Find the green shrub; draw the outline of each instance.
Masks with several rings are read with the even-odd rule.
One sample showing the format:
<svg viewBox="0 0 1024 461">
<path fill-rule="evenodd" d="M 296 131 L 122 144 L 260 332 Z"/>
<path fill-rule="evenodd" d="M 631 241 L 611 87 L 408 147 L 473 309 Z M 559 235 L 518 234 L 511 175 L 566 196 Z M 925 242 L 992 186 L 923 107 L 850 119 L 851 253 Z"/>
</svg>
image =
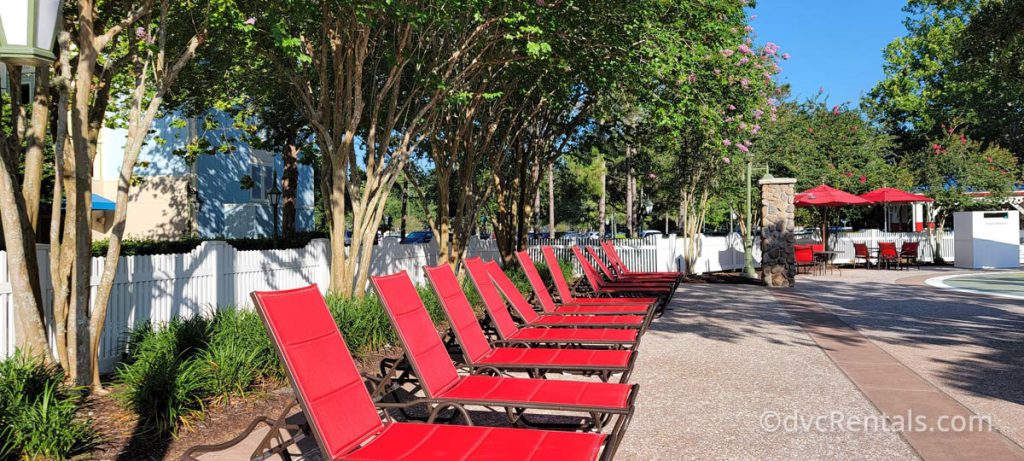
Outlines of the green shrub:
<svg viewBox="0 0 1024 461">
<path fill-rule="evenodd" d="M 16 351 L 14 355 L 0 362 L 0 459 L 65 459 L 90 447 L 96 442 L 95 434 L 89 422 L 77 414 L 83 402 L 84 389 L 64 386 L 65 374 L 57 367 L 42 364 L 36 359 Z"/>
<path fill-rule="evenodd" d="M 261 320 L 255 311 L 230 309 L 221 311 L 214 317 L 211 336 L 207 347 L 200 355 L 201 362 L 206 366 L 210 381 L 209 393 L 224 398 L 234 395 L 244 395 L 248 390 L 267 379 L 278 380 L 283 379 L 283 371 L 279 360 Z"/>
<path fill-rule="evenodd" d="M 328 238 L 327 234 L 323 232 L 301 232 L 276 239 L 270 238 L 252 238 L 226 239 L 225 241 L 239 251 L 278 249 L 285 249 L 302 248 L 308 245 L 311 240 L 317 238 Z"/>
<path fill-rule="evenodd" d="M 123 256 L 169 254 L 188 253 L 200 245 L 203 240 L 196 237 L 181 238 L 183 239 L 171 240 L 137 239 L 130 238 L 123 240 L 121 254 Z M 98 240 L 92 242 L 92 256 L 105 256 L 109 245 L 108 239 Z"/>
<path fill-rule="evenodd" d="M 123 390 L 114 396 L 139 417 L 141 425 L 154 431 L 156 435 L 174 434 L 181 425 L 188 425 L 192 420 L 201 418 L 210 378 L 200 360 L 191 360 L 204 349 L 209 335 L 211 322 L 200 317 L 184 320 L 174 320 L 165 329 L 155 330 L 144 327 L 148 332 L 132 335 L 132 340 L 139 342 L 129 346 L 132 356 L 116 369 L 116 378 L 123 386 Z"/>
</svg>

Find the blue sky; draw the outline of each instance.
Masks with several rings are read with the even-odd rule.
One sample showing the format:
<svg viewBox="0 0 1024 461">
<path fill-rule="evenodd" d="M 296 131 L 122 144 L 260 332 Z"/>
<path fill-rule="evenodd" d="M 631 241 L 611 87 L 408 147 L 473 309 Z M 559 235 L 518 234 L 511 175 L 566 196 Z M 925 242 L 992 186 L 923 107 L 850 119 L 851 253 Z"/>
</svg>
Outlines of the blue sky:
<svg viewBox="0 0 1024 461">
<path fill-rule="evenodd" d="M 830 105 L 850 102 L 854 108 L 862 97 L 882 78 L 883 50 L 888 43 L 906 32 L 901 22 L 906 16 L 902 10 L 905 0 L 760 0 L 751 12 L 757 18 L 750 22 L 757 34 L 756 43 L 774 42 L 791 55 L 791 59 L 779 62 L 783 69 L 778 81 L 792 84 L 792 95 L 801 100 L 816 95 L 822 87 Z"/>
</svg>

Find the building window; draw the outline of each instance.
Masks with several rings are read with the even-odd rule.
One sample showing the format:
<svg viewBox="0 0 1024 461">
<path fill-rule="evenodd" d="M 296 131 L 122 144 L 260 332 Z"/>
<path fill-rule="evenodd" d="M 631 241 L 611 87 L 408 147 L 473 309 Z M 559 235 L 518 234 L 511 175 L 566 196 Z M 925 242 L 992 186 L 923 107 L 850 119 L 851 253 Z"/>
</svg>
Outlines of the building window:
<svg viewBox="0 0 1024 461">
<path fill-rule="evenodd" d="M 253 187 L 250 189 L 252 201 L 261 201 L 266 200 L 265 193 L 273 188 L 274 176 L 274 168 L 272 165 L 260 164 L 254 164 L 250 166 L 250 175 L 253 181 Z"/>
</svg>

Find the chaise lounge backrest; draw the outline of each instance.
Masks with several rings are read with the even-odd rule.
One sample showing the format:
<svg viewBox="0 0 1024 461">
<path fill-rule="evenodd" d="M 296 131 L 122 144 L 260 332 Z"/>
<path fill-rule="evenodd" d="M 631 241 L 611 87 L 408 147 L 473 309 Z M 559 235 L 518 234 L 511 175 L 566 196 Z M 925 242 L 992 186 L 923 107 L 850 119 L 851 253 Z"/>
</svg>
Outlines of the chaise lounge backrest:
<svg viewBox="0 0 1024 461">
<path fill-rule="evenodd" d="M 608 280 L 615 280 L 612 273 L 596 251 L 593 247 L 587 245 L 586 249 L 588 253 L 593 259 Z"/>
<path fill-rule="evenodd" d="M 569 285 L 560 270 L 551 269 L 559 267 L 558 259 L 552 247 L 550 246 L 542 246 L 542 252 L 546 263 L 552 276 L 560 300 L 564 303 L 568 302 L 574 298 Z"/>
<path fill-rule="evenodd" d="M 535 264 L 527 251 L 520 251 L 516 253 L 517 259 L 533 290 L 542 308 L 546 312 L 552 312 L 557 308 L 552 297 L 551 297 Z M 560 272 L 560 266 L 555 265 L 553 270 L 549 265 L 549 271 L 556 270 Z"/>
<path fill-rule="evenodd" d="M 355 448 L 366 439 L 384 427 L 348 349 L 316 285 L 303 288 L 273 292 L 253 292 L 251 296 L 283 363 L 306 418 L 325 458 L 336 459 Z"/>
<path fill-rule="evenodd" d="M 459 381 L 459 376 L 438 333 L 407 272 L 403 271 L 392 275 L 371 277 L 371 282 L 385 309 L 402 343 L 416 374 L 422 385 L 427 397 L 433 397 Z"/>
<path fill-rule="evenodd" d="M 523 320 L 528 324 L 532 324 L 539 319 L 539 315 L 534 311 L 532 306 L 529 302 L 518 289 L 512 280 L 511 281 L 496 262 L 492 261 L 484 264 L 493 282 Z"/>
<path fill-rule="evenodd" d="M 603 283 L 596 271 L 586 258 L 578 246 L 573 246 L 572 249 L 581 266 L 585 276 L 593 289 L 598 290 L 603 287 Z"/>
<path fill-rule="evenodd" d="M 501 339 L 506 339 L 514 335 L 519 329 L 505 305 L 504 299 L 493 282 L 482 259 L 478 257 L 466 258 L 464 263 L 471 280 L 482 298 L 486 309 Z"/>
<path fill-rule="evenodd" d="M 451 327 L 466 356 L 466 362 L 471 363 L 478 362 L 482 357 L 491 352 L 492 348 L 489 344 L 469 301 L 462 289 L 454 272 L 448 263 L 432 267 L 425 267 L 425 273 L 439 299 Z"/>
<path fill-rule="evenodd" d="M 626 274 L 630 271 L 625 266 L 612 241 L 605 241 L 601 242 L 601 246 L 607 255 L 610 262 L 619 274 Z"/>
</svg>

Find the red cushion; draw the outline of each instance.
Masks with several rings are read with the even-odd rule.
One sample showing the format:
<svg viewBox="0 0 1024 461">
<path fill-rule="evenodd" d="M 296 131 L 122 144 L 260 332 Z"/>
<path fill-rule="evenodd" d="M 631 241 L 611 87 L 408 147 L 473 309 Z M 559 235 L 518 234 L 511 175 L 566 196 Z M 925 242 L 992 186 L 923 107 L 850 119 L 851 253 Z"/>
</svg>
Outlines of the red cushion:
<svg viewBox="0 0 1024 461">
<path fill-rule="evenodd" d="M 500 337 L 504 339 L 516 334 L 518 328 L 505 305 L 504 299 L 493 282 L 482 259 L 478 257 L 464 259 L 464 263 L 470 278 L 479 293 L 487 311 Z"/>
<path fill-rule="evenodd" d="M 597 266 L 608 280 L 615 280 L 614 276 L 611 272 L 608 267 L 596 252 L 592 246 L 586 246 L 586 250 L 593 260 Z"/>
<path fill-rule="evenodd" d="M 644 317 L 639 315 L 545 315 L 540 317 L 530 325 L 547 326 L 584 326 L 588 327 L 601 326 L 638 326 L 642 325 L 644 321 Z"/>
<path fill-rule="evenodd" d="M 558 259 L 554 252 L 553 248 L 549 246 L 543 246 L 542 249 L 545 261 L 548 266 L 558 294 L 560 298 L 563 302 L 572 298 L 571 290 L 561 271 L 559 270 L 551 270 L 554 268 L 559 267 Z"/>
<path fill-rule="evenodd" d="M 392 423 L 367 445 L 339 459 L 347 460 L 370 461 L 440 460 L 447 461 L 480 460 L 527 460 L 536 461 L 547 460 L 568 461 L 596 459 L 606 436 L 602 434 L 468 426 L 403 423 Z"/>
<path fill-rule="evenodd" d="M 313 285 L 304 288 L 274 292 L 254 292 L 252 296 L 293 383 L 293 388 L 303 405 L 306 417 L 325 449 L 334 458 L 357 446 L 373 433 L 381 429 L 383 425 L 347 347 L 317 287 Z"/>
<path fill-rule="evenodd" d="M 577 297 L 579 298 L 571 298 L 562 305 L 592 305 L 607 304 L 611 305 L 630 304 L 639 304 L 648 305 L 660 301 L 660 298 L 651 297 L 603 298 Z"/>
<path fill-rule="evenodd" d="M 641 314 L 647 312 L 649 307 L 643 304 L 625 304 L 621 305 L 603 304 L 595 304 L 591 305 L 561 305 L 554 308 L 553 314 L 570 315 L 611 315 L 635 313 Z"/>
<path fill-rule="evenodd" d="M 439 392 L 459 380 L 459 376 L 438 333 L 407 272 L 404 271 L 393 275 L 371 277 L 371 281 L 396 331 L 404 349 L 428 397 L 436 396 Z"/>
<path fill-rule="evenodd" d="M 625 368 L 629 366 L 629 360 L 633 352 L 626 350 L 572 349 L 502 347 L 495 349 L 489 354 L 473 364 L 495 366 L 499 368 L 505 367 L 550 368 L 564 367 L 572 369 L 594 369 Z"/>
<path fill-rule="evenodd" d="M 553 312 L 555 308 L 555 304 L 536 267 L 529 255 L 527 251 L 521 251 L 516 253 L 517 259 L 532 288 L 534 293 L 537 298 L 542 309 L 546 312 Z M 551 271 L 556 270 L 560 272 L 560 266 L 548 267 Z"/>
<path fill-rule="evenodd" d="M 627 329 L 581 328 L 522 328 L 514 335 L 506 339 L 518 341 L 538 342 L 603 344 L 607 343 L 626 344 L 636 342 L 638 330 Z"/>
<path fill-rule="evenodd" d="M 496 262 L 493 261 L 484 263 L 487 272 L 490 276 L 497 289 L 502 293 L 509 302 L 512 307 L 527 324 L 531 324 L 538 320 L 539 316 L 534 310 L 532 306 L 515 285 L 507 276 Z"/>
<path fill-rule="evenodd" d="M 433 267 L 425 267 L 425 273 L 439 299 L 450 325 L 468 360 L 472 361 L 490 352 L 491 347 L 465 294 L 462 290 L 458 280 L 452 268 L 447 264 L 443 264 Z"/>
<path fill-rule="evenodd" d="M 522 406 L 539 405 L 596 407 L 617 410 L 626 409 L 632 385 L 626 384 L 596 382 L 519 378 L 476 375 L 471 375 L 463 378 L 451 388 L 444 391 L 438 398 L 455 400 L 464 403 L 493 404 L 497 402 L 515 402 Z"/>
</svg>

